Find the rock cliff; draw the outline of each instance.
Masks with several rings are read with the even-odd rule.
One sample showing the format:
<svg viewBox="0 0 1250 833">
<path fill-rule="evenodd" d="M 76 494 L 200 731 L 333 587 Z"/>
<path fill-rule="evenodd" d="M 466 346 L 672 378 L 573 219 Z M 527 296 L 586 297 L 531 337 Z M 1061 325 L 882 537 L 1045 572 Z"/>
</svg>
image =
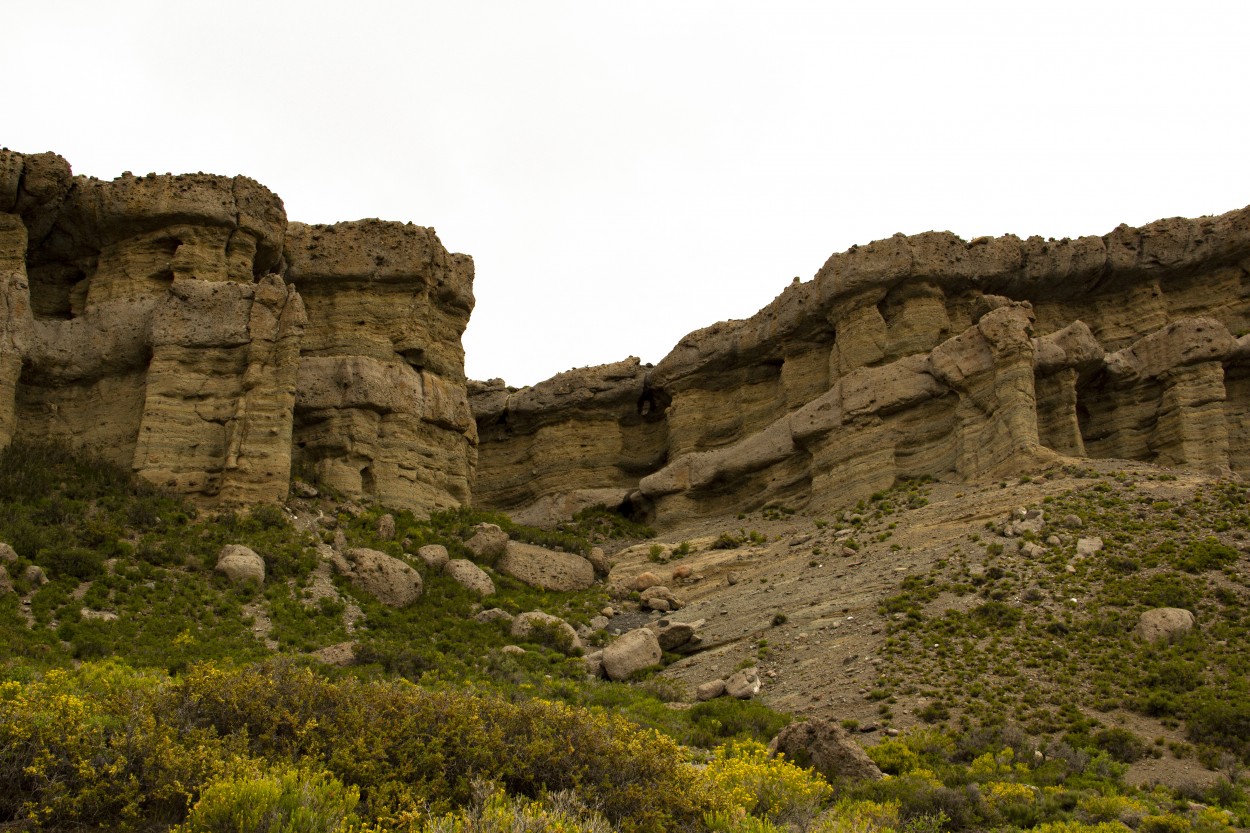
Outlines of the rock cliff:
<svg viewBox="0 0 1250 833">
<path fill-rule="evenodd" d="M 568 372 L 530 388 L 511 392 L 498 380 L 469 386 L 480 438 L 476 502 L 536 521 L 557 519 L 591 502 L 626 503 L 662 522 L 753 509 L 774 500 L 818 510 L 849 505 L 903 478 L 927 476 L 972 480 L 1064 456 L 1125 458 L 1204 470 L 1246 472 L 1250 467 L 1250 338 L 1238 335 L 1250 330 L 1250 208 L 1213 218 L 1162 220 L 1139 229 L 1121 226 L 1106 236 L 1057 241 L 1009 236 L 965 241 L 947 232 L 893 237 L 832 256 L 811 281 L 794 283 L 751 319 L 720 323 L 688 335 L 654 368 L 634 360 Z"/>
<path fill-rule="evenodd" d="M 475 428 L 467 403 L 460 338 L 472 307 L 472 261 L 446 252 L 431 229 L 376 221 L 312 227 L 288 223 L 280 198 L 249 178 L 205 175 L 123 176 L 110 182 L 73 176 L 67 161 L 53 154 L 26 155 L 0 149 L 0 446 L 15 438 L 64 441 L 133 468 L 141 477 L 204 502 L 239 505 L 285 498 L 293 465 L 351 497 L 368 496 L 420 511 L 466 503 L 475 457 Z"/>
</svg>

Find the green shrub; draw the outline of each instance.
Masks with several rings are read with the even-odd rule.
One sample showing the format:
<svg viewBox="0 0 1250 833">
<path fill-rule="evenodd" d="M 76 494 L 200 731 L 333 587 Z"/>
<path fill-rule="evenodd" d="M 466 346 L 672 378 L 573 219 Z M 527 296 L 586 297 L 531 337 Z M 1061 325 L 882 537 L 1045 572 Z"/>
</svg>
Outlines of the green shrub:
<svg viewBox="0 0 1250 833">
<path fill-rule="evenodd" d="M 329 774 L 286 769 L 276 772 L 249 772 L 210 784 L 192 808 L 185 823 L 175 828 L 174 833 L 336 833 L 356 821 L 353 812 L 359 800 L 359 790 L 346 786 Z"/>
</svg>

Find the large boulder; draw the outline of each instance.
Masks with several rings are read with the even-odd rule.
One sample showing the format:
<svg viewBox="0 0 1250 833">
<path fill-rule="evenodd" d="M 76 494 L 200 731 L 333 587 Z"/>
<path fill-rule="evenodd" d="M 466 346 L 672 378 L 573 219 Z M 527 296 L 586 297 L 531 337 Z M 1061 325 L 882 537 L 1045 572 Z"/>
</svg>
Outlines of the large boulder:
<svg viewBox="0 0 1250 833">
<path fill-rule="evenodd" d="M 658 664 L 663 656 L 657 635 L 649 629 L 642 628 L 628 632 L 605 647 L 603 654 L 603 669 L 606 676 L 613 681 L 625 680 L 638 671 Z"/>
<path fill-rule="evenodd" d="M 517 616 L 512 620 L 511 633 L 515 638 L 537 642 L 548 646 L 567 654 L 580 650 L 582 646 L 581 642 L 574 628 L 562 619 L 553 615 L 540 611 L 530 611 Z"/>
<path fill-rule="evenodd" d="M 488 574 L 472 561 L 465 559 L 455 559 L 447 561 L 443 568 L 444 572 L 460 585 L 480 596 L 492 596 L 496 591 L 493 581 Z"/>
<path fill-rule="evenodd" d="M 401 560 L 375 550 L 364 548 L 353 548 L 344 553 L 349 569 L 347 576 L 352 585 L 372 596 L 385 605 L 398 608 L 406 606 L 420 597 L 423 589 L 421 576 L 416 570 Z"/>
<path fill-rule="evenodd" d="M 492 562 L 503 555 L 509 542 L 508 534 L 495 524 L 483 523 L 475 526 L 475 534 L 464 544 L 475 560 L 481 561 Z"/>
<path fill-rule="evenodd" d="M 1188 610 L 1177 608 L 1156 608 L 1142 612 L 1135 630 L 1136 635 L 1144 641 L 1151 643 L 1171 642 L 1180 639 L 1193 629 L 1195 622 L 1193 614 Z"/>
<path fill-rule="evenodd" d="M 530 586 L 546 590 L 565 591 L 585 590 L 591 587 L 595 580 L 594 568 L 588 560 L 578 555 L 554 551 L 538 546 L 512 541 L 508 541 L 503 555 L 496 564 L 496 568 L 503 573 L 517 579 Z"/>
<path fill-rule="evenodd" d="M 265 580 L 265 565 L 263 559 L 251 549 L 242 545 L 225 545 L 220 552 L 216 563 L 215 570 L 225 575 L 232 583 L 239 584 L 246 582 L 252 582 L 263 585 Z"/>
<path fill-rule="evenodd" d="M 872 760 L 841 726 L 824 719 L 816 718 L 787 726 L 769 744 L 769 755 L 784 754 L 787 759 L 800 766 L 813 768 L 831 782 L 848 781 L 879 780 L 884 775 Z"/>
<path fill-rule="evenodd" d="M 0 543 L 0 563 L 12 563 L 14 562 L 19 558 L 16 552 L 8 543 Z"/>
</svg>

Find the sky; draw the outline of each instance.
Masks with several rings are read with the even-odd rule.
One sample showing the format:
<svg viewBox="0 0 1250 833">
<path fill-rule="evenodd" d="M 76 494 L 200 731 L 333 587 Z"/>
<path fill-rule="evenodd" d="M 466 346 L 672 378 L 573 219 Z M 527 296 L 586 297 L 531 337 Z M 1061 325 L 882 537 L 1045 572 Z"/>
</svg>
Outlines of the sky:
<svg viewBox="0 0 1250 833">
<path fill-rule="evenodd" d="M 125 172 L 247 174 L 281 195 L 290 219 L 319 224 L 370 217 L 432 225 L 447 248 L 474 256 L 476 308 L 464 337 L 468 377 L 528 386 L 567 369 L 637 357 L 656 363 L 687 333 L 721 320 L 750 317 L 797 277 L 808 281 L 831 254 L 894 234 L 946 229 L 960 235 L 1080 236 L 1167 217 L 1217 214 L 1250 205 L 1249 3 L 1204 1 L 826 2 L 465 0 L 386 2 L 183 2 L 42 0 L 6 6 L 0 144 L 21 152 L 58 151 L 81 174 L 111 179 Z"/>
</svg>

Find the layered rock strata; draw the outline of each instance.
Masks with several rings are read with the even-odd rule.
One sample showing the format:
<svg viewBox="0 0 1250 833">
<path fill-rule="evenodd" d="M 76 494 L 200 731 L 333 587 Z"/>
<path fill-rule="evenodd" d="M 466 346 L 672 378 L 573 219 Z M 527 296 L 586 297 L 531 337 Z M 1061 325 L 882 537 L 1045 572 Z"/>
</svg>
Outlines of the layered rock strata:
<svg viewBox="0 0 1250 833">
<path fill-rule="evenodd" d="M 1250 208 L 1213 218 L 1162 220 L 1137 230 L 1123 225 L 1107 236 L 1066 240 L 1007 237 L 966 241 L 948 233 L 897 236 L 833 256 L 810 282 L 796 282 L 749 320 L 724 322 L 691 334 L 654 368 L 632 361 L 564 373 L 535 387 L 512 392 L 499 381 L 470 384 L 470 396 L 480 433 L 477 503 L 549 520 L 598 498 L 625 503 L 663 521 L 755 508 L 777 499 L 819 510 L 846 506 L 905 477 L 930 476 L 970 480 L 1063 457 L 1118 457 L 1207 470 L 1244 472 L 1250 469 L 1250 343 L 1233 335 L 1250 329 Z"/>
<path fill-rule="evenodd" d="M 431 229 L 373 220 L 319 228 L 288 223 L 281 199 L 250 178 L 204 175 L 121 177 L 110 182 L 73 176 L 67 162 L 54 154 L 25 155 L 0 149 L 0 447 L 15 438 L 68 442 L 135 470 L 141 477 L 203 502 L 242 505 L 285 498 L 293 461 L 349 497 L 373 497 L 419 511 L 466 503 L 474 459 L 475 427 L 467 406 L 460 338 L 472 307 L 472 260 L 446 252 Z"/>
</svg>

